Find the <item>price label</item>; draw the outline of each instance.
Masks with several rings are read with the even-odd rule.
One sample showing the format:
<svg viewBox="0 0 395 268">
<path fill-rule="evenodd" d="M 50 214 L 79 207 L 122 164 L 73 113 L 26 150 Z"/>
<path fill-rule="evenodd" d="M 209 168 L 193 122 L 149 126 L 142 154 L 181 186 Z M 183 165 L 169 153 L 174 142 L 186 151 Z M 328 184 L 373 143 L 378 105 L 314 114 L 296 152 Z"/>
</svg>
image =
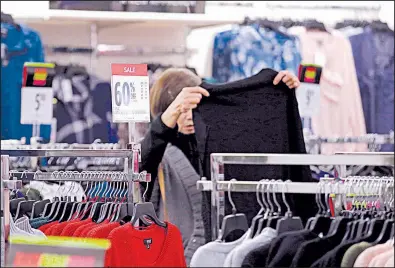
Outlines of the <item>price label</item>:
<svg viewBox="0 0 395 268">
<path fill-rule="evenodd" d="M 147 64 L 112 64 L 111 67 L 112 72 L 111 83 L 112 112 L 113 122 L 117 123 L 128 122 L 150 122 L 149 90 L 149 82 L 147 68 Z"/>
<path fill-rule="evenodd" d="M 319 114 L 320 110 L 320 82 L 322 71 L 322 67 L 314 64 L 301 64 L 299 67 L 298 75 L 301 85 L 297 88 L 296 93 L 296 97 L 297 97 L 300 115 L 302 117 L 311 117 Z"/>
<path fill-rule="evenodd" d="M 46 124 L 50 125 L 52 121 L 53 113 L 53 89 L 49 87 L 23 87 L 21 91 L 21 115 L 20 120 L 21 124 Z"/>
<path fill-rule="evenodd" d="M 296 91 L 296 95 L 298 102 L 299 110 L 301 118 L 302 117 L 311 117 L 315 115 L 319 114 L 320 108 L 320 88 L 319 84 L 307 83 L 302 82 L 300 86 L 298 87 Z"/>
</svg>

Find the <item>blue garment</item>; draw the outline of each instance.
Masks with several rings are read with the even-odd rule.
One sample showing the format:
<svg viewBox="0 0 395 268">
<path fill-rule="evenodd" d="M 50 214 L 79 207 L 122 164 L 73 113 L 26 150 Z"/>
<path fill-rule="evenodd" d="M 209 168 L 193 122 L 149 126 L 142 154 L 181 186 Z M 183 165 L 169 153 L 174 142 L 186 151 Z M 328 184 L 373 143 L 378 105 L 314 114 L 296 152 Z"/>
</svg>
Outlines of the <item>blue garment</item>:
<svg viewBox="0 0 395 268">
<path fill-rule="evenodd" d="M 92 127 L 93 135 L 94 139 L 100 139 L 104 143 L 115 143 L 119 140 L 115 139 L 114 141 L 114 132 L 116 136 L 116 129 L 115 124 L 112 124 L 112 114 L 111 91 L 111 87 L 110 83 L 106 82 L 98 82 L 92 89 L 91 94 L 93 102 L 93 113 L 100 118 L 100 122 L 99 122 Z"/>
<path fill-rule="evenodd" d="M 280 32 L 267 29 L 256 24 L 245 26 L 236 26 L 231 30 L 217 34 L 214 40 L 213 61 L 213 78 L 221 83 L 239 80 L 256 74 L 261 70 L 265 68 L 270 68 L 277 71 L 284 70 L 289 70 L 296 74 L 301 60 L 301 56 L 299 52 L 299 43 L 297 38 Z"/>
<path fill-rule="evenodd" d="M 394 32 L 381 32 L 373 31 L 371 28 L 367 27 L 362 34 L 355 35 L 350 37 L 361 95 L 367 131 L 369 133 L 387 134 L 394 129 Z M 394 151 L 394 145 L 384 145 L 382 148 L 383 151 Z"/>
<path fill-rule="evenodd" d="M 1 30 L 2 60 L 1 73 L 2 77 L 1 82 L 1 139 L 19 139 L 26 136 L 28 143 L 32 134 L 32 125 L 24 125 L 20 124 L 21 106 L 21 91 L 23 66 L 25 62 L 44 62 L 44 53 L 40 36 L 37 32 L 21 24 L 19 29 L 14 25 L 6 23 L 1 23 Z M 40 135 L 43 137 L 44 141 L 48 141 L 50 136 L 50 125 L 42 125 L 40 129 Z"/>
</svg>

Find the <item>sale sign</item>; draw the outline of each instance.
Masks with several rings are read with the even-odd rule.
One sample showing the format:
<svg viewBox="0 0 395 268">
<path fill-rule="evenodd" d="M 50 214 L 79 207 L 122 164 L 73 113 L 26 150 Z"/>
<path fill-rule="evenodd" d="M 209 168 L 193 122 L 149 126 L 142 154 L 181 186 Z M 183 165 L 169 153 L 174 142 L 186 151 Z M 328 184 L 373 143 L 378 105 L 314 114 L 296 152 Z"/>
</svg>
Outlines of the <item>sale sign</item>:
<svg viewBox="0 0 395 268">
<path fill-rule="evenodd" d="M 117 123 L 136 122 L 150 122 L 149 88 L 149 84 L 148 73 L 146 64 L 111 64 L 112 77 L 111 78 L 111 86 L 112 110 L 113 122 Z"/>
<path fill-rule="evenodd" d="M 319 65 L 305 64 L 301 64 L 299 67 L 299 72 L 298 76 L 301 83 L 296 91 L 296 95 L 298 102 L 298 106 L 301 117 L 307 117 L 309 118 L 319 114 L 320 110 L 320 103 L 321 99 L 320 90 L 320 85 L 319 85 L 321 77 L 322 69 Z"/>
<path fill-rule="evenodd" d="M 20 120 L 21 124 L 33 124 L 37 125 L 44 124 L 49 125 L 52 123 L 53 111 L 53 94 L 52 83 L 55 73 L 54 68 L 56 66 L 52 63 L 38 63 L 28 62 L 24 64 L 23 73 L 23 86 L 21 90 L 21 115 Z"/>
</svg>

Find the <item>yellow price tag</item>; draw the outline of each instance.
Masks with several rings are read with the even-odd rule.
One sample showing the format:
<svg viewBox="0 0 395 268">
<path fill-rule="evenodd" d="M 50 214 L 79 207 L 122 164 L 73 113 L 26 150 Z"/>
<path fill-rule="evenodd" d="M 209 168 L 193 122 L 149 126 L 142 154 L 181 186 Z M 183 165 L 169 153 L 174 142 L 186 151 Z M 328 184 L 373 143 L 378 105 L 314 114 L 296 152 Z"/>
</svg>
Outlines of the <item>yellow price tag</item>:
<svg viewBox="0 0 395 268">
<path fill-rule="evenodd" d="M 41 254 L 39 261 L 39 266 L 42 267 L 68 267 L 68 264 L 69 256 L 65 255 L 53 254 Z"/>
</svg>

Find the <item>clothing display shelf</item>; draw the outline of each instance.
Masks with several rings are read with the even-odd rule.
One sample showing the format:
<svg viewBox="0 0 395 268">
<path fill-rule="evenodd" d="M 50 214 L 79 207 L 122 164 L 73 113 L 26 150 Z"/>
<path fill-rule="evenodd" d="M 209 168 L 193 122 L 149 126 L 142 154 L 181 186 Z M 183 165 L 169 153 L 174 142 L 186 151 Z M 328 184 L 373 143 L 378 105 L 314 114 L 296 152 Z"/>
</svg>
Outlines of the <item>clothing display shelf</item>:
<svg viewBox="0 0 395 268">
<path fill-rule="evenodd" d="M 241 164 L 248 165 L 334 165 L 339 175 L 339 178 L 345 178 L 345 170 L 347 165 L 386 166 L 394 166 L 394 153 L 341 153 L 334 155 L 291 154 L 254 154 L 232 153 L 215 153 L 211 155 L 210 163 L 211 165 L 211 181 L 205 181 L 205 178 L 198 182 L 198 189 L 212 191 L 211 198 L 211 218 L 212 238 L 217 239 L 220 228 L 220 220 L 225 214 L 225 209 L 223 200 L 224 196 L 224 191 L 228 190 L 229 184 L 225 182 L 224 173 L 224 165 L 237 165 Z M 309 193 L 313 194 L 317 192 L 318 183 L 301 183 L 287 182 L 284 187 L 278 187 L 279 192 L 285 191 L 295 193 Z M 245 182 L 237 182 L 237 189 L 245 191 L 257 188 L 255 183 L 244 181 Z"/>
</svg>

